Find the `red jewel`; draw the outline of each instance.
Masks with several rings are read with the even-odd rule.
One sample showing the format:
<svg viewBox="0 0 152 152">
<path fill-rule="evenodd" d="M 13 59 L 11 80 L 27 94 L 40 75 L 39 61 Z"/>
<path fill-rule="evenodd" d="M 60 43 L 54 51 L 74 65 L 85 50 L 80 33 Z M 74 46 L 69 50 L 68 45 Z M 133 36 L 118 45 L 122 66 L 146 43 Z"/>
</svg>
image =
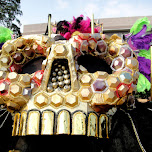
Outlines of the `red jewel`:
<svg viewBox="0 0 152 152">
<path fill-rule="evenodd" d="M 0 80 L 0 85 L 3 85 L 3 90 L 0 90 L 0 95 L 4 96 L 4 95 L 8 94 L 9 84 L 10 86 L 10 81 L 6 80 Z"/>
<path fill-rule="evenodd" d="M 39 85 L 41 85 L 41 83 L 43 76 L 44 70 L 40 70 L 36 72 L 35 73 L 33 77 L 34 81 Z"/>
<path fill-rule="evenodd" d="M 43 48 L 39 45 L 38 44 L 37 51 L 38 49 L 39 53 L 44 54 L 44 52 Z"/>
<path fill-rule="evenodd" d="M 11 72 L 14 72 L 21 73 L 22 70 L 20 65 L 17 65 L 13 63 L 9 68 Z"/>
<path fill-rule="evenodd" d="M 121 83 L 117 86 L 116 91 L 117 97 L 119 98 L 125 95 L 127 95 L 132 83 L 129 84 Z M 124 86 L 124 92 L 122 92 L 118 89 L 122 86 Z"/>
</svg>

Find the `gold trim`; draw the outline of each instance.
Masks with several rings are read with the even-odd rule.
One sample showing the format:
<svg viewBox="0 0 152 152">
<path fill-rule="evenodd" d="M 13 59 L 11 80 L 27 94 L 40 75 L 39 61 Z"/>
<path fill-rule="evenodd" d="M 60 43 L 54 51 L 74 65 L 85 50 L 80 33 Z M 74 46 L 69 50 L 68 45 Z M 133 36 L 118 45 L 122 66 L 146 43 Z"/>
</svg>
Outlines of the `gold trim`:
<svg viewBox="0 0 152 152">
<path fill-rule="evenodd" d="M 62 110 L 59 114 L 57 120 L 57 134 L 70 134 L 70 115 L 68 111 L 64 110 Z"/>
<path fill-rule="evenodd" d="M 85 124 L 86 115 L 84 113 L 80 112 L 77 112 L 73 114 L 72 123 L 72 135 L 86 135 L 86 122 Z"/>
<path fill-rule="evenodd" d="M 19 133 L 19 125 L 20 117 L 20 113 L 16 113 L 15 115 L 13 128 L 12 135 L 13 136 L 17 136 Z"/>
<path fill-rule="evenodd" d="M 40 116 L 40 112 L 38 111 L 30 111 L 28 115 L 27 124 L 27 131 L 26 135 L 39 135 L 39 130 Z"/>
<path fill-rule="evenodd" d="M 19 133 L 20 136 L 25 136 L 26 134 L 26 124 L 27 116 L 27 112 L 25 111 L 24 110 L 21 114 L 20 124 Z"/>
<path fill-rule="evenodd" d="M 104 138 L 102 134 L 102 129 L 101 125 L 103 121 L 102 122 L 101 117 L 104 117 L 106 120 L 106 127 L 105 125 L 106 129 L 106 138 L 110 138 L 108 136 L 108 118 L 105 114 L 101 114 L 99 118 L 99 138 Z"/>
<path fill-rule="evenodd" d="M 98 118 L 96 114 L 94 113 L 90 113 L 88 117 L 88 130 L 87 135 L 90 136 L 98 137 Z"/>
<path fill-rule="evenodd" d="M 53 131 L 54 121 L 54 113 L 51 111 L 43 111 L 42 118 L 42 123 L 41 134 L 44 135 L 53 135 Z"/>
</svg>

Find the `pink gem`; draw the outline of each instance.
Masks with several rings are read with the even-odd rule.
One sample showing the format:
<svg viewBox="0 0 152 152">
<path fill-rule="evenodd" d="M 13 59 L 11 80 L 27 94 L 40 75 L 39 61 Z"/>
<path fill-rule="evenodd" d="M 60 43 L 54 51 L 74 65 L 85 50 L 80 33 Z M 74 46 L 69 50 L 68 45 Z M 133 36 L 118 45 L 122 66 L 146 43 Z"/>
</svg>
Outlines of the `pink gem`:
<svg viewBox="0 0 152 152">
<path fill-rule="evenodd" d="M 107 86 L 106 85 L 105 81 L 103 80 L 98 80 L 100 79 L 96 80 L 93 84 L 93 87 L 95 91 L 101 91 L 105 90 Z"/>
<path fill-rule="evenodd" d="M 97 46 L 96 50 L 100 53 L 104 53 L 106 50 L 106 43 L 105 45 L 104 41 L 99 41 L 97 45 Z"/>
<path fill-rule="evenodd" d="M 125 58 L 130 57 L 132 53 L 130 49 L 126 46 L 124 46 L 120 48 L 120 55 L 121 55 Z"/>
<path fill-rule="evenodd" d="M 123 59 L 120 57 L 118 58 L 114 60 L 113 59 L 112 68 L 114 68 L 116 70 L 120 69 L 121 67 L 122 69 L 123 63 Z"/>
<path fill-rule="evenodd" d="M 39 45 L 38 45 L 37 49 L 39 52 L 39 53 L 43 54 L 44 52 L 43 48 Z"/>
</svg>

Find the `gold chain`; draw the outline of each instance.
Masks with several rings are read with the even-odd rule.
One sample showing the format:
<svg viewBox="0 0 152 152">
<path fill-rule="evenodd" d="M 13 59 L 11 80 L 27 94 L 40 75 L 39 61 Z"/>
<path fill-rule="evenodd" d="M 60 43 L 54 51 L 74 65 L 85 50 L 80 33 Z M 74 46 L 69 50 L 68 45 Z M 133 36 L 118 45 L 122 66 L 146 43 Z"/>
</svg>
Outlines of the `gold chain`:
<svg viewBox="0 0 152 152">
<path fill-rule="evenodd" d="M 142 152 L 146 152 L 146 151 L 143 146 L 141 142 L 136 128 L 132 118 L 130 114 L 126 112 L 122 109 L 119 110 L 123 111 L 126 115 L 127 114 L 131 122 L 135 135 L 138 143 L 142 151 Z"/>
</svg>

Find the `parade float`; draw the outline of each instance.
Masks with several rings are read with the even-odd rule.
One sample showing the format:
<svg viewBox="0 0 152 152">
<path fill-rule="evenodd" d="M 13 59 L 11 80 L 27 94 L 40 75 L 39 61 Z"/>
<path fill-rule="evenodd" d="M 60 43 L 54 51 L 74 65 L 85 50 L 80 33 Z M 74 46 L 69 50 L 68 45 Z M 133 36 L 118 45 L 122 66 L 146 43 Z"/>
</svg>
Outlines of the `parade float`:
<svg viewBox="0 0 152 152">
<path fill-rule="evenodd" d="M 56 28 L 56 33 L 61 34 L 51 38 L 50 21 L 48 25 L 48 36 L 42 35 L 29 35 L 20 37 L 16 39 L 9 40 L 3 44 L 0 57 L 0 101 L 1 107 L 5 109 L 12 114 L 14 122 L 12 132 L 12 136 L 41 135 L 81 135 L 98 138 L 109 138 L 109 133 L 111 129 L 112 117 L 118 109 L 126 110 L 127 109 L 134 109 L 136 97 L 141 98 L 141 94 L 145 94 L 148 90 L 150 93 L 150 71 L 150 44 L 152 40 L 152 34 L 146 32 L 151 31 L 148 19 L 144 18 L 137 21 L 131 29 L 130 33 L 121 38 L 115 34 L 108 38 L 101 30 L 100 26 L 94 25 L 94 19 L 91 21 L 88 17 L 85 21 L 81 15 L 80 17 L 74 19 L 72 23 L 65 21 L 59 22 Z M 34 59 L 43 59 L 41 67 L 31 64 Z M 98 69 L 88 68 L 94 61 L 99 61 Z M 133 126 L 135 134 L 138 135 L 133 122 L 128 112 L 127 114 Z M 144 148 L 141 143 L 139 136 L 136 136 L 140 148 L 144 151 Z M 33 67 L 35 71 L 30 70 Z"/>
</svg>

